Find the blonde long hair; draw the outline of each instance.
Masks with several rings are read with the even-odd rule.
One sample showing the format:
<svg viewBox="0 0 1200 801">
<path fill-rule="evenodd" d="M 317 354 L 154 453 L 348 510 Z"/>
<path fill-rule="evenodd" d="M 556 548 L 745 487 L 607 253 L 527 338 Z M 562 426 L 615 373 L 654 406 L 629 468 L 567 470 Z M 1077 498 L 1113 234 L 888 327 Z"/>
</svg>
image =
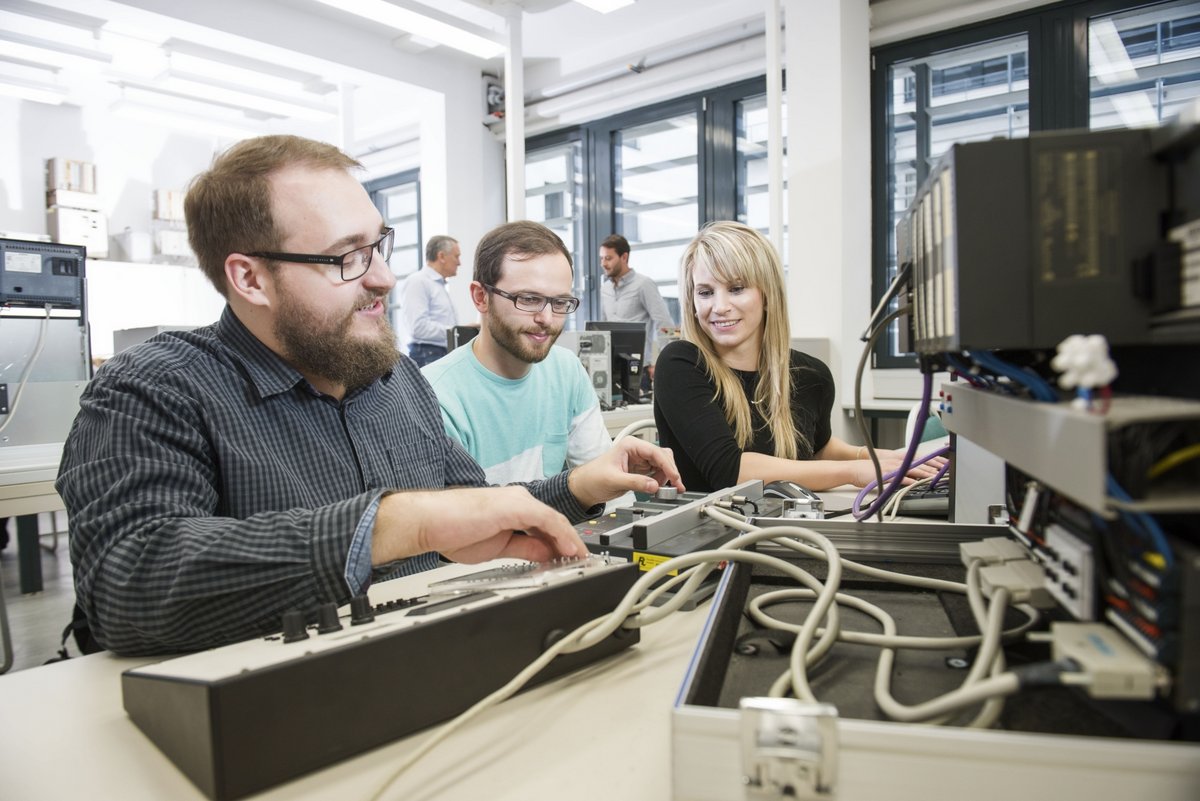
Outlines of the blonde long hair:
<svg viewBox="0 0 1200 801">
<path fill-rule="evenodd" d="M 790 333 L 781 260 L 771 243 L 758 231 L 739 222 L 717 221 L 704 226 L 686 248 L 680 262 L 682 338 L 698 347 L 705 369 L 716 385 L 716 400 L 722 407 L 740 448 L 748 447 L 753 439 L 751 410 L 739 379 L 732 369 L 722 361 L 707 330 L 696 318 L 694 302 L 695 283 L 693 277 L 696 266 L 704 266 L 719 282 L 756 288 L 762 293 L 764 305 L 762 352 L 759 362 L 759 379 L 754 398 L 773 435 L 776 457 L 797 459 L 799 442 L 804 439 L 794 423 L 791 407 Z"/>
</svg>

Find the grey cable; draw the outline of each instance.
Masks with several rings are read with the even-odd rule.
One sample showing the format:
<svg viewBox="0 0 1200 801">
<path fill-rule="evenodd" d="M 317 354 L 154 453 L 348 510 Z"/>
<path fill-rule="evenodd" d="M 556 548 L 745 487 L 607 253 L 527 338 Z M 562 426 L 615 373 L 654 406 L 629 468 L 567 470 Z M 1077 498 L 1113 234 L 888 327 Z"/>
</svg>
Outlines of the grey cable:
<svg viewBox="0 0 1200 801">
<path fill-rule="evenodd" d="M 24 394 L 25 386 L 44 347 L 48 325 L 51 315 L 51 306 L 47 304 L 34 351 L 23 371 L 4 422 L 0 424 L 0 434 L 6 429 L 15 417 L 18 405 Z"/>
</svg>

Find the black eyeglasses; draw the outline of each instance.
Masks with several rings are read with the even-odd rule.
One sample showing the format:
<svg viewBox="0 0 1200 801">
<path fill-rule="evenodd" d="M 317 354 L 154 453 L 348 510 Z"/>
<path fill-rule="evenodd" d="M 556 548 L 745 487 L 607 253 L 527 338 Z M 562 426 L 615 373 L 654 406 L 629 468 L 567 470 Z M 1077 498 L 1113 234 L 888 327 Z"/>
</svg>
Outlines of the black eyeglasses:
<svg viewBox="0 0 1200 801">
<path fill-rule="evenodd" d="M 379 240 L 371 244 L 360 247 L 338 256 L 271 252 L 254 252 L 245 254 L 254 257 L 294 263 L 334 265 L 339 267 L 342 281 L 352 281 L 364 275 L 370 267 L 373 255 L 377 252 L 385 262 L 389 259 L 393 249 L 394 229 L 387 228 Z"/>
<path fill-rule="evenodd" d="M 529 312 L 541 312 L 549 303 L 552 313 L 559 315 L 566 315 L 576 310 L 580 303 L 579 299 L 571 296 L 563 297 L 549 297 L 532 293 L 524 293 L 510 294 L 491 285 L 482 284 L 487 290 L 512 301 L 518 310 Z"/>
</svg>

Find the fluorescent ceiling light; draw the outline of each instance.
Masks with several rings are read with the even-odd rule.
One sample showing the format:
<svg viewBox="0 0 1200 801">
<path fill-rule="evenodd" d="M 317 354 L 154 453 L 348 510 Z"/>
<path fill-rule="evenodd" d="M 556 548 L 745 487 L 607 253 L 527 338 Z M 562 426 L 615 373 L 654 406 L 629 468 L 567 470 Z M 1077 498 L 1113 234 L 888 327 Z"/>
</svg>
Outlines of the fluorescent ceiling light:
<svg viewBox="0 0 1200 801">
<path fill-rule="evenodd" d="M 127 99 L 120 99 L 111 104 L 110 111 L 116 116 L 128 120 L 197 133 L 206 133 L 236 139 L 241 139 L 261 135 L 265 132 L 251 125 L 248 121 L 244 124 L 179 112 L 135 102 Z"/>
<path fill-rule="evenodd" d="M 118 84 L 121 94 L 121 99 L 127 100 L 134 104 L 147 106 L 171 112 L 177 112 L 181 115 L 195 115 L 239 125 L 251 120 L 283 119 L 277 115 L 270 115 L 259 112 L 252 112 L 233 106 L 217 104 L 187 96 L 165 92 L 152 88 L 144 88 L 136 84 Z"/>
<path fill-rule="evenodd" d="M 1094 20 L 1089 26 L 1089 51 L 1091 58 L 1093 76 L 1103 84 L 1110 85 L 1130 82 L 1136 80 L 1138 76 L 1137 70 L 1130 59 L 1120 35 L 1111 19 Z"/>
<path fill-rule="evenodd" d="M 241 91 L 236 89 L 179 77 L 170 77 L 160 83 L 162 90 L 215 103 L 243 108 L 248 110 L 314 121 L 327 121 L 337 115 L 338 110 L 328 106 L 302 103 L 298 101 Z"/>
<path fill-rule="evenodd" d="M 162 45 L 171 60 L 171 67 L 177 70 L 239 85 L 253 86 L 277 92 L 286 96 L 301 90 L 311 94 L 327 94 L 338 88 L 318 74 L 275 61 L 267 61 L 211 47 L 191 41 L 172 37 Z"/>
<path fill-rule="evenodd" d="M 437 12 L 430 8 L 419 12 L 405 6 L 383 0 L 316 0 L 337 9 L 349 12 L 386 26 L 435 41 L 443 45 L 486 59 L 497 57 L 505 53 L 505 45 L 484 35 L 472 32 L 457 24 L 437 18 Z"/>
<path fill-rule="evenodd" d="M 0 82 L 0 95 L 4 95 L 32 101 L 54 105 L 60 105 L 64 102 L 67 93 L 64 88 L 52 85 L 29 82 L 16 79 L 9 79 Z"/>
<path fill-rule="evenodd" d="M 86 48 L 94 45 L 101 20 L 90 20 L 95 24 L 90 26 L 62 24 L 33 16 L 29 16 L 8 10 L 0 10 L 0 30 L 68 45 Z"/>
<path fill-rule="evenodd" d="M 0 56 L 0 81 L 15 79 L 19 82 L 63 86 L 59 78 L 62 69 L 57 67 L 18 60 L 10 60 Z"/>
<path fill-rule="evenodd" d="M 158 46 L 162 46 L 170 36 L 161 30 L 159 26 L 146 27 L 123 20 L 117 19 L 111 19 L 103 22 L 100 32 L 101 39 L 105 40 L 110 37 L 115 37 L 121 39 L 137 39 Z"/>
<path fill-rule="evenodd" d="M 285 95 L 304 90 L 300 83 L 249 69 L 221 63 L 179 52 L 173 52 L 169 54 L 170 74 L 183 78 L 209 78 L 236 85 L 251 86 L 262 90 Z"/>
<path fill-rule="evenodd" d="M 102 33 L 102 39 L 114 55 L 111 65 L 112 73 L 151 80 L 166 70 L 167 62 L 166 56 L 160 48 L 157 42 L 106 29 Z"/>
<path fill-rule="evenodd" d="M 1130 128 L 1157 127 L 1160 123 L 1157 111 L 1144 91 L 1134 91 L 1125 93 L 1110 96 L 1109 100 L 1124 126 Z"/>
<path fill-rule="evenodd" d="M 110 54 L 96 49 L 79 47 L 21 34 L 0 29 L 0 56 L 62 67 L 83 65 L 91 70 L 101 64 L 109 63 L 113 60 Z"/>
<path fill-rule="evenodd" d="M 574 0 L 579 4 L 587 7 L 598 12 L 606 14 L 617 9 L 633 4 L 636 0 Z"/>
</svg>

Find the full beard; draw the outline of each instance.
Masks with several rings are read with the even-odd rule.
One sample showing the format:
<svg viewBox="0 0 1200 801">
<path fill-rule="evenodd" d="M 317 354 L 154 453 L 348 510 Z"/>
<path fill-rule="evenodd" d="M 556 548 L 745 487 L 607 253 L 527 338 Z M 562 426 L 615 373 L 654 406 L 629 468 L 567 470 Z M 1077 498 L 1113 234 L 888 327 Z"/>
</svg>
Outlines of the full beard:
<svg viewBox="0 0 1200 801">
<path fill-rule="evenodd" d="M 503 349 L 519 360 L 531 364 L 539 363 L 546 358 L 551 348 L 561 333 L 561 329 L 555 330 L 536 326 L 528 329 L 516 329 L 505 326 L 500 320 L 489 316 L 487 322 L 489 332 L 496 343 Z M 539 346 L 532 344 L 521 335 L 525 331 L 545 332 L 550 336 L 543 345 Z"/>
<path fill-rule="evenodd" d="M 275 318 L 274 333 L 289 361 L 299 370 L 315 374 L 343 386 L 349 391 L 365 386 L 388 372 L 402 356 L 396 346 L 394 332 L 386 316 L 380 317 L 375 331 L 365 338 L 352 337 L 350 333 L 356 312 L 352 311 L 337 322 L 330 317 L 321 318 L 299 305 L 291 295 L 281 295 L 279 313 Z M 355 309 L 371 304 L 373 298 L 364 298 Z"/>
</svg>

